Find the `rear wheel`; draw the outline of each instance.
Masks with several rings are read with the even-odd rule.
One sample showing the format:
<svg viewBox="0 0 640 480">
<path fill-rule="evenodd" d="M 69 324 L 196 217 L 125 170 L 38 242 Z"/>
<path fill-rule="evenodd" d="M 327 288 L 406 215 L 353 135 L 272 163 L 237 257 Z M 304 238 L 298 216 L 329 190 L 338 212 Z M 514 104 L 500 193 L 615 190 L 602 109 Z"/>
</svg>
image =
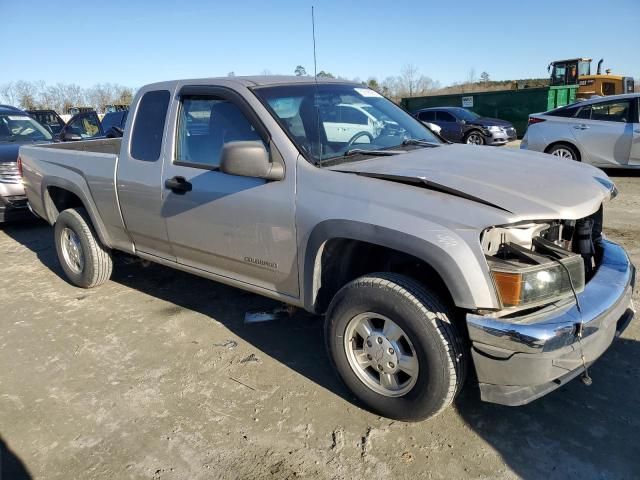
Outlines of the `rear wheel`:
<svg viewBox="0 0 640 480">
<path fill-rule="evenodd" d="M 567 144 L 558 144 L 550 148 L 550 149 L 546 152 L 554 156 L 560 157 L 564 159 L 571 160 L 579 160 L 578 154 L 575 148 Z"/>
<path fill-rule="evenodd" d="M 485 144 L 485 140 L 483 136 L 479 131 L 474 130 L 470 132 L 465 136 L 464 143 L 472 145 L 483 145 Z"/>
<path fill-rule="evenodd" d="M 384 416 L 400 420 L 417 421 L 436 415 L 450 405 L 462 386 L 466 370 L 467 358 L 460 335 L 451 321 L 451 312 L 435 295 L 413 280 L 397 274 L 380 273 L 365 276 L 350 282 L 337 293 L 330 306 L 326 317 L 325 332 L 328 351 L 336 370 L 349 389 L 370 409 Z"/>
<path fill-rule="evenodd" d="M 67 277 L 74 285 L 84 288 L 91 288 L 105 283 L 110 277 L 112 270 L 112 260 L 110 251 L 102 245 L 94 230 L 87 212 L 84 208 L 65 209 L 58 217 L 55 226 L 55 243 L 58 259 Z"/>
</svg>

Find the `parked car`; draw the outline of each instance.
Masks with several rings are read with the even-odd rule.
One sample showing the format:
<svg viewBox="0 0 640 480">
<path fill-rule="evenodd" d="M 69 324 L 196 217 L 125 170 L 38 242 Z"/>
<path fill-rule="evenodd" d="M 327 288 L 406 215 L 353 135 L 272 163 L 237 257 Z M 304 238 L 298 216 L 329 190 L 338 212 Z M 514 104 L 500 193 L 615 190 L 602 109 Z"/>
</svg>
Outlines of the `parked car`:
<svg viewBox="0 0 640 480">
<path fill-rule="evenodd" d="M 490 150 L 443 143 L 421 123 L 388 100 L 360 84 L 300 77 L 230 77 L 166 82 L 144 86 L 136 95 L 124 137 L 51 146 L 25 146 L 20 149 L 25 187 L 33 211 L 53 225 L 57 257 L 70 283 L 87 289 L 107 282 L 113 269 L 112 252 L 121 251 L 270 297 L 325 317 L 325 339 L 333 369 L 366 407 L 388 417 L 414 421 L 435 415 L 450 405 L 464 383 L 467 365 L 473 366 L 483 400 L 509 405 L 527 404 L 586 371 L 633 318 L 634 268 L 623 248 L 601 236 L 604 205 L 615 196 L 615 186 L 602 170 L 576 162 L 560 162 L 548 155 L 517 150 Z M 319 114 L 365 103 L 383 113 L 396 126 L 381 129 L 367 144 L 354 137 L 331 142 Z"/>
<path fill-rule="evenodd" d="M 66 124 L 66 122 L 62 119 L 58 113 L 53 110 L 47 109 L 41 109 L 37 110 L 27 110 L 26 112 L 37 121 L 42 125 L 48 128 L 54 136 L 58 136 Z"/>
<path fill-rule="evenodd" d="M 619 167 L 640 167 L 640 94 L 636 93 L 591 99 L 539 114 L 530 115 L 528 127 L 521 144 L 521 149 L 543 152 L 570 160 L 577 160 L 604 168 Z"/>
<path fill-rule="evenodd" d="M 101 125 L 105 138 L 116 138 L 122 136 L 128 114 L 128 110 L 123 110 L 121 109 L 107 112 L 101 120 Z"/>
<path fill-rule="evenodd" d="M 77 113 L 67 122 L 58 135 L 59 140 L 63 142 L 97 139 L 105 137 L 105 133 L 98 115 L 94 110 Z"/>
<path fill-rule="evenodd" d="M 23 219 L 32 216 L 28 209 L 26 197 L 19 173 L 17 162 L 19 147 L 26 144 L 50 142 L 54 139 L 51 132 L 23 111 L 11 106 L 0 105 L 0 222 Z"/>
<path fill-rule="evenodd" d="M 65 122 L 62 117 L 53 110 L 46 110 L 28 110 L 27 113 L 41 124 L 49 129 L 56 140 L 63 141 L 72 141 L 85 140 L 105 137 L 107 129 L 104 129 L 97 113 L 93 110 L 77 113 L 70 118 L 68 122 Z M 114 118 L 113 123 L 117 122 Z"/>
<path fill-rule="evenodd" d="M 432 107 L 417 111 L 414 115 L 421 121 L 433 123 L 441 127 L 441 136 L 449 141 L 477 145 L 503 145 L 517 138 L 517 132 L 510 122 L 494 118 L 482 117 L 471 111 L 460 107 Z"/>
</svg>

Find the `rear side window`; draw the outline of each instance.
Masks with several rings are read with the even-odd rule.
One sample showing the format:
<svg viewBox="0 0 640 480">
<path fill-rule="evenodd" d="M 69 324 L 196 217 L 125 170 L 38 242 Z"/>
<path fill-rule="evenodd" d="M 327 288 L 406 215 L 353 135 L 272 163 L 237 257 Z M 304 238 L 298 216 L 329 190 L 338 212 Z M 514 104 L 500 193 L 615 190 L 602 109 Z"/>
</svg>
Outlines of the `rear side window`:
<svg viewBox="0 0 640 480">
<path fill-rule="evenodd" d="M 435 121 L 435 112 L 433 111 L 423 111 L 418 114 L 418 119 L 422 121 L 432 122 Z"/>
<path fill-rule="evenodd" d="M 579 108 L 579 106 L 575 106 L 571 107 L 565 107 L 548 112 L 547 115 L 561 117 L 565 117 L 569 118 L 574 117 Z"/>
<path fill-rule="evenodd" d="M 136 113 L 133 127 L 130 151 L 131 155 L 134 159 L 145 161 L 157 161 L 160 156 L 163 134 L 170 97 L 169 91 L 165 90 L 160 90 L 156 91 L 150 91 L 144 94 L 141 100 Z"/>
</svg>

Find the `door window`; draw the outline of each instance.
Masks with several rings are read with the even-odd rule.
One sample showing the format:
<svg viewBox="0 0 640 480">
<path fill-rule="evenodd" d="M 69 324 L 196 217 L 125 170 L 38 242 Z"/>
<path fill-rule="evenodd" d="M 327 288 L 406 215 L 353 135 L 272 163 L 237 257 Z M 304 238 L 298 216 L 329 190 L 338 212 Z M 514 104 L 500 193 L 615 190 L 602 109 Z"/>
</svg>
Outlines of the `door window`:
<svg viewBox="0 0 640 480">
<path fill-rule="evenodd" d="M 629 119 L 630 102 L 626 101 L 619 101 L 615 102 L 605 102 L 591 105 L 591 119 L 594 120 L 620 122 L 626 123 Z"/>
<path fill-rule="evenodd" d="M 590 119 L 591 117 L 591 106 L 585 106 L 580 109 L 576 116 L 576 118 L 585 119 Z"/>
<path fill-rule="evenodd" d="M 176 163 L 182 163 L 191 166 L 203 168 L 216 169 L 219 165 L 222 148 L 227 143 L 237 141 L 263 141 L 255 128 L 238 107 L 230 101 L 218 97 L 206 96 L 183 96 L 181 102 L 181 107 L 179 115 L 176 144 Z"/>
<path fill-rule="evenodd" d="M 456 122 L 456 118 L 451 114 L 449 112 L 441 111 L 437 111 L 436 114 L 436 121 L 447 122 Z"/>
<path fill-rule="evenodd" d="M 71 133 L 79 135 L 84 139 L 90 139 L 101 135 L 99 119 L 96 114 L 88 114 L 80 116 L 67 125 L 66 131 Z"/>
</svg>

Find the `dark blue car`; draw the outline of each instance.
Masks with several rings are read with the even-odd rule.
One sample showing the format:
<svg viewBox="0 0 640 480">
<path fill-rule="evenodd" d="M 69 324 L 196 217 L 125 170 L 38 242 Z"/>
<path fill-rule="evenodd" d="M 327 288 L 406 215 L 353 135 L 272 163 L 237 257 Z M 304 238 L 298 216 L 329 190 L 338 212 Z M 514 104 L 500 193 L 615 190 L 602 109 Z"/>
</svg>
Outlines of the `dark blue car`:
<svg viewBox="0 0 640 480">
<path fill-rule="evenodd" d="M 417 111 L 413 114 L 419 121 L 432 123 L 441 127 L 440 135 L 451 142 L 479 145 L 503 145 L 517 138 L 516 131 L 510 122 L 494 118 L 482 117 L 471 111 L 460 107 L 432 107 Z"/>
<path fill-rule="evenodd" d="M 19 219 L 32 216 L 28 209 L 26 196 L 17 165 L 18 152 L 21 145 L 53 142 L 53 137 L 51 132 L 22 110 L 10 106 L 0 105 L 0 222 Z"/>
</svg>

